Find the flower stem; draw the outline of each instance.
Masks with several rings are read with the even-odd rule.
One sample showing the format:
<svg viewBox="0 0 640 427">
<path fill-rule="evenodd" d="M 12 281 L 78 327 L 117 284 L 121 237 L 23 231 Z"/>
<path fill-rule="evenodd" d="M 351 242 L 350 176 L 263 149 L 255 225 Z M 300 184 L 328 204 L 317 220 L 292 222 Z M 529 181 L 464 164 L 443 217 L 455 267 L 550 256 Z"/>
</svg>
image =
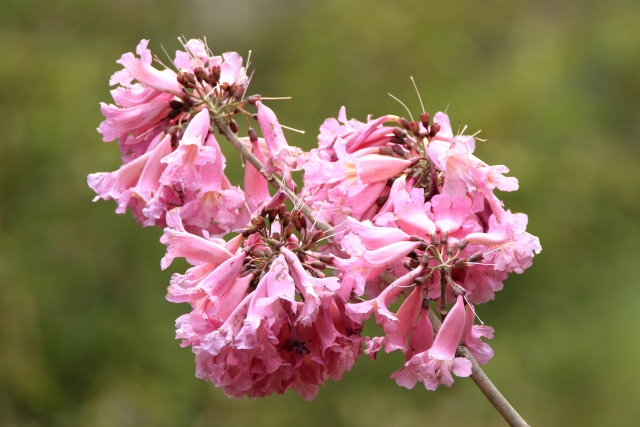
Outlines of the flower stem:
<svg viewBox="0 0 640 427">
<path fill-rule="evenodd" d="M 463 346 L 458 346 L 455 354 L 466 358 L 472 362 L 472 373 L 470 377 L 489 401 L 511 427 L 530 427 L 528 423 L 523 419 L 487 376 L 481 368 L 475 359 L 467 349 Z M 429 318 L 434 328 L 435 333 L 439 330 L 442 324 L 440 320 L 435 314 L 433 310 L 429 310 Z"/>
</svg>

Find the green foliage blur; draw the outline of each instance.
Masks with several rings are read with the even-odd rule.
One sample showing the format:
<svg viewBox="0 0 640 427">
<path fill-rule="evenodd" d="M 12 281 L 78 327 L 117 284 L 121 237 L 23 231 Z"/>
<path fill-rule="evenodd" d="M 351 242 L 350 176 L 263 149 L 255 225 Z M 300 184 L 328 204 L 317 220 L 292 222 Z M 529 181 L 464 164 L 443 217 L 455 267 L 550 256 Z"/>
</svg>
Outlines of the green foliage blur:
<svg viewBox="0 0 640 427">
<path fill-rule="evenodd" d="M 158 241 L 162 230 L 138 226 L 130 215 L 114 215 L 114 202 L 90 203 L 94 195 L 85 182 L 88 173 L 115 170 L 121 164 L 116 143 L 104 144 L 95 129 L 101 121 L 99 101 L 110 102 L 108 81 L 122 52 L 133 51 L 141 38 L 151 38 L 151 50 L 162 58 L 179 47 L 176 37 L 207 38 L 213 52 L 236 50 L 245 56 L 250 49 L 256 73 L 249 92 L 270 96 L 293 96 L 292 100 L 271 102 L 283 124 L 308 131 L 306 135 L 287 133 L 290 143 L 311 149 L 320 124 L 346 104 L 348 115 L 365 121 L 366 115 L 406 114 L 386 93 L 400 97 L 417 114 L 420 106 L 408 76 L 415 77 L 429 112 L 447 109 L 450 117 L 473 133 L 482 129 L 477 154 L 490 164 L 506 164 L 522 186 L 518 193 L 502 194 L 508 208 L 529 214 L 529 231 L 539 236 L 544 249 L 524 276 L 512 275 L 495 300 L 478 308 L 480 317 L 497 330 L 492 345 L 496 353 L 485 371 L 532 426 L 640 426 L 640 278 L 638 270 L 640 231 L 640 2 L 629 0 L 447 1 L 313 0 L 150 1 L 4 0 L 0 3 L 0 426 L 350 426 L 503 426 L 504 422 L 469 379 L 456 379 L 454 386 L 433 392 L 402 389 L 386 377 L 402 365 L 401 354 L 381 355 L 375 364 L 364 356 L 340 383 L 329 382 L 311 404 L 292 393 L 258 400 L 228 400 L 220 390 L 195 378 L 193 354 L 174 340 L 174 321 L 188 306 L 167 303 L 164 297 L 171 273 L 186 268 L 180 262 L 164 273 L 158 266 L 165 249 Z M 227 149 L 229 174 L 237 180 L 241 173 L 237 156 Z"/>
</svg>

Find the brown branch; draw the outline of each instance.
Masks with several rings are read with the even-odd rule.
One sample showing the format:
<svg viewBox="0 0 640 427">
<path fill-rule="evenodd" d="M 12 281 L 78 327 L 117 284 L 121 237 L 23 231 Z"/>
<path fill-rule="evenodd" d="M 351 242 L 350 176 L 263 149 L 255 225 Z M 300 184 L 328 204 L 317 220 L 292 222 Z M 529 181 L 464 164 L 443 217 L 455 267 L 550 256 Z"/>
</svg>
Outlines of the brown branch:
<svg viewBox="0 0 640 427">
<path fill-rule="evenodd" d="M 501 393 L 484 372 L 469 351 L 463 346 L 457 346 L 456 355 L 464 357 L 471 361 L 472 365 L 472 373 L 470 377 L 489 401 L 511 427 L 530 427 Z M 429 310 L 429 318 L 434 328 L 435 333 L 439 330 L 442 324 L 440 320 L 432 310 Z"/>
<path fill-rule="evenodd" d="M 285 186 L 279 178 L 272 174 L 268 174 L 264 173 L 264 166 L 260 161 L 251 151 L 247 149 L 237 136 L 231 130 L 228 124 L 222 118 L 213 116 L 213 121 L 220 131 L 227 139 L 240 153 L 240 154 L 256 168 L 274 188 L 284 190 L 292 200 L 299 208 L 308 219 L 315 223 L 315 227 L 325 232 L 330 232 L 333 228 L 329 224 L 315 219 L 312 211 L 295 193 Z"/>
</svg>

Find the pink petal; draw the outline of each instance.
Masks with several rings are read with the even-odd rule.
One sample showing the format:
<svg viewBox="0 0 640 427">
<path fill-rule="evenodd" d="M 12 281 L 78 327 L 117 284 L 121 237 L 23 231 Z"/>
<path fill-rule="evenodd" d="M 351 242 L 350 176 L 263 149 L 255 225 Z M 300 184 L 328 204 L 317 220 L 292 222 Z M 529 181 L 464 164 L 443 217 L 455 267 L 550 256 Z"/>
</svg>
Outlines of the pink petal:
<svg viewBox="0 0 640 427">
<path fill-rule="evenodd" d="M 410 295 L 405 300 L 396 314 L 398 321 L 396 330 L 387 334 L 385 341 L 385 352 L 389 353 L 399 348 L 406 356 L 408 351 L 408 343 L 409 335 L 415 323 L 422 304 L 422 288 L 417 285 Z"/>
<path fill-rule="evenodd" d="M 164 229 L 164 233 L 160 240 L 163 244 L 167 245 L 167 252 L 160 263 L 163 270 L 167 268 L 172 262 L 174 258 L 181 257 L 191 260 L 220 264 L 227 260 L 233 256 L 229 251 L 222 246 L 205 239 L 192 234 L 185 231 L 181 224 L 179 209 L 174 209 L 167 214 L 167 222 L 172 221 L 181 225 L 178 227 L 169 227 Z"/>
<path fill-rule="evenodd" d="M 432 346 L 428 352 L 430 357 L 440 360 L 453 360 L 457 346 L 462 338 L 462 333 L 464 329 L 466 320 L 466 315 L 462 296 L 458 296 L 456 302 L 451 310 L 447 315 L 436 337 Z"/>
<path fill-rule="evenodd" d="M 347 227 L 360 238 L 360 240 L 367 250 L 374 250 L 395 243 L 402 241 L 409 241 L 410 236 L 398 228 L 382 227 L 373 226 L 369 221 L 361 222 L 349 217 Z"/>
</svg>

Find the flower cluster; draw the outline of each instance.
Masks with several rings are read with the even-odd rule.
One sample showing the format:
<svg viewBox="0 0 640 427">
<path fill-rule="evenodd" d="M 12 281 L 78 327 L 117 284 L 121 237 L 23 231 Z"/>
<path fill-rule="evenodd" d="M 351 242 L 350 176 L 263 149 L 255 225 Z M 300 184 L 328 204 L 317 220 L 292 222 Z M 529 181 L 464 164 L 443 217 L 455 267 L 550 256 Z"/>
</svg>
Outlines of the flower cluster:
<svg viewBox="0 0 640 427">
<path fill-rule="evenodd" d="M 140 42 L 136 56 L 128 52 L 118 61 L 124 68 L 112 76 L 114 105 L 101 105 L 105 120 L 98 129 L 106 141 L 118 140 L 124 164 L 116 172 L 89 174 L 88 182 L 99 198 L 116 200 L 118 214 L 130 209 L 141 225 L 165 227 L 161 242 L 168 247 L 160 267 L 167 268 L 175 258 L 185 258 L 192 268 L 171 278 L 167 300 L 191 305 L 191 311 L 178 318 L 176 337 L 195 352 L 196 376 L 223 388 L 230 397 L 259 397 L 292 389 L 310 401 L 327 379 L 339 380 L 362 352 L 374 359 L 378 351 L 401 350 L 407 363 L 391 376 L 400 385 L 411 388 L 419 381 L 432 391 L 440 384 L 451 385 L 455 376 L 471 375 L 471 360 L 456 355 L 459 344 L 465 346 L 479 363 L 487 363 L 494 352 L 481 338 L 493 338 L 493 328 L 474 324 L 475 306 L 493 299 L 509 272 L 522 273 L 541 249 L 538 239 L 526 232 L 527 216 L 506 210 L 493 190 L 514 191 L 519 185 L 504 166 L 490 166 L 474 155 L 475 137 L 453 132 L 447 115 L 422 113 L 418 122 L 389 114 L 363 123 L 347 117 L 343 107 L 337 119 L 327 119 L 320 128 L 318 147 L 308 153 L 288 145 L 277 116 L 260 95 L 245 96 L 250 79 L 237 52 L 214 56 L 202 40 L 188 40 L 172 61 L 177 70 L 153 68 L 147 40 Z M 224 173 L 226 162 L 213 130 L 217 130 L 246 157 L 243 188 L 233 185 Z M 373 314 L 384 336 L 362 336 L 363 322 Z M 297 197 L 293 172 L 303 169 L 303 186 Z M 241 137 L 235 114 L 247 119 L 246 137 Z M 257 121 L 262 138 L 250 126 L 251 120 Z M 390 307 L 403 298 L 395 313 Z M 272 196 L 268 183 L 276 186 Z"/>
<path fill-rule="evenodd" d="M 299 211 L 287 212 L 281 192 L 273 198 L 238 236 L 225 243 L 199 237 L 187 232 L 182 225 L 179 209 L 172 210 L 168 217 L 168 226 L 161 240 L 169 248 L 161 267 L 166 268 L 175 257 L 184 257 L 194 266 L 183 275 L 174 274 L 167 299 L 172 302 L 188 302 L 193 310 L 177 319 L 177 337 L 182 339 L 183 346 L 191 345 L 196 356 L 197 376 L 224 388 L 227 395 L 257 397 L 291 388 L 309 400 L 315 397 L 318 386 L 328 378 L 339 380 L 345 370 L 349 370 L 360 353 L 360 331 L 363 327 L 345 314 L 347 298 L 337 277 L 326 277 L 322 271 L 333 262 L 333 257 L 319 254 L 313 250 L 324 235 L 323 231 L 314 230 Z"/>
</svg>

